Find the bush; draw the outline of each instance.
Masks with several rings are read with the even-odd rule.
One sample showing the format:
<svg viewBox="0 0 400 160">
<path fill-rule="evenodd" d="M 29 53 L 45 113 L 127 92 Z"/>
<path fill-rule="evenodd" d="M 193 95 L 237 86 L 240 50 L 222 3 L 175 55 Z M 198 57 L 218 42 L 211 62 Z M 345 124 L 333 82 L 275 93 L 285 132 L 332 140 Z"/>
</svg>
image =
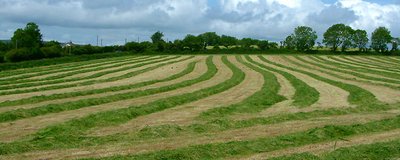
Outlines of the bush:
<svg viewBox="0 0 400 160">
<path fill-rule="evenodd" d="M 48 47 L 43 47 L 40 49 L 43 54 L 44 57 L 48 58 L 61 57 L 62 55 L 62 48 L 58 46 L 52 46 Z"/>
<path fill-rule="evenodd" d="M 29 49 L 27 48 L 22 48 L 18 49 L 13 49 L 9 51 L 5 54 L 4 59 L 7 61 L 13 62 L 17 62 L 25 60 L 29 60 L 32 55 L 33 55 Z"/>
<path fill-rule="evenodd" d="M 9 51 L 5 54 L 4 59 L 7 61 L 13 62 L 17 62 L 27 60 L 32 60 L 39 59 L 44 57 L 42 53 L 39 48 L 30 48 L 32 49 L 26 48 L 21 48 L 19 49 L 14 49 Z"/>
<path fill-rule="evenodd" d="M 5 53 L 1 51 L 0 52 L 0 63 L 2 63 L 6 60 L 4 60 Z"/>
<path fill-rule="evenodd" d="M 146 51 L 146 50 L 149 46 L 149 44 L 147 43 L 141 42 L 143 43 L 132 42 L 128 42 L 130 43 L 126 43 L 125 46 L 126 50 L 128 51 L 132 51 L 136 53 L 141 53 L 145 51 Z"/>
</svg>

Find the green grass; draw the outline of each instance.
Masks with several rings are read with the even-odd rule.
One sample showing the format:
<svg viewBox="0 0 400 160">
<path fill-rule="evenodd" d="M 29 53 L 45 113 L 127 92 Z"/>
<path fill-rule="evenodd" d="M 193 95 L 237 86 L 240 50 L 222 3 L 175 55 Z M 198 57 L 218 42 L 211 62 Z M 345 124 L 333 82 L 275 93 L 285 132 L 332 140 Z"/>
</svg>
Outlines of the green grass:
<svg viewBox="0 0 400 160">
<path fill-rule="evenodd" d="M 292 97 L 293 101 L 292 105 L 302 107 L 306 107 L 311 105 L 318 101 L 319 97 L 319 92 L 314 88 L 313 88 L 301 80 L 290 74 L 284 71 L 279 70 L 272 67 L 269 67 L 263 64 L 257 62 L 253 60 L 248 56 L 246 56 L 246 59 L 252 63 L 259 66 L 260 67 L 280 74 L 286 78 L 292 85 L 296 90 L 294 96 Z"/>
<path fill-rule="evenodd" d="M 224 107 L 220 107 L 208 110 L 209 111 L 203 112 L 200 116 L 200 118 L 209 120 L 215 118 L 220 118 L 224 116 L 233 114 L 234 113 L 254 113 L 259 112 L 268 107 L 282 101 L 287 99 L 282 96 L 278 95 L 278 93 L 280 86 L 275 76 L 270 72 L 261 69 L 251 64 L 246 62 L 240 57 L 236 56 L 237 60 L 241 63 L 250 68 L 263 75 L 264 81 L 263 85 L 260 91 L 258 91 L 241 102 L 236 104 L 231 105 Z"/>
<path fill-rule="evenodd" d="M 135 55 L 141 55 L 139 54 L 134 54 L 127 52 L 124 52 L 120 53 L 104 53 L 85 55 L 76 55 L 64 57 L 48 59 L 37 60 L 20 62 L 14 63 L 0 63 L 0 71 L 12 70 L 19 69 L 36 67 L 53 65 L 58 64 L 67 64 L 73 62 L 73 63 L 80 62 L 85 62 L 90 60 L 107 59 L 117 57 L 123 57 Z"/>
<path fill-rule="evenodd" d="M 78 81 L 91 79 L 100 77 L 109 74 L 127 70 L 161 62 L 167 61 L 173 59 L 178 58 L 180 57 L 166 58 L 162 59 L 157 57 L 153 58 L 141 60 L 119 64 L 112 66 L 100 67 L 92 68 L 84 70 L 79 70 L 74 72 L 66 73 L 49 77 L 48 77 L 44 79 L 34 80 L 36 79 L 31 80 L 27 80 L 17 81 L 17 83 L 24 83 L 22 84 L 16 84 L 4 86 L 0 86 L 0 90 L 15 89 L 17 88 L 32 87 L 44 85 L 55 84 L 61 83 Z M 92 71 L 102 71 L 100 72 L 87 76 L 83 77 L 81 77 L 64 79 L 65 77 L 70 76 L 77 74 L 89 72 L 93 72 Z M 104 71 L 101 70 L 127 65 L 130 64 L 135 64 L 135 65 L 123 67 L 121 68 Z M 7 81 L 9 82 L 3 82 L 6 84 L 12 83 L 12 81 Z M 151 60 L 155 60 L 156 61 L 151 61 Z"/>
<path fill-rule="evenodd" d="M 340 58 L 337 57 L 339 56 L 328 56 L 329 58 L 341 63 L 350 64 L 355 66 L 360 67 L 371 69 L 373 70 L 377 69 L 379 69 L 375 71 L 379 71 L 384 70 L 394 72 L 399 72 L 399 70 L 398 69 L 388 68 L 389 67 L 375 66 L 370 64 L 355 60 L 356 59 L 350 59 L 346 56 L 340 56 Z"/>
<path fill-rule="evenodd" d="M 331 60 L 322 58 L 319 56 L 313 56 L 312 58 L 320 60 L 322 64 L 325 64 L 338 67 L 339 68 L 347 69 L 353 71 L 364 73 L 369 73 L 379 75 L 385 77 L 398 79 L 400 78 L 400 74 L 395 73 L 391 72 L 381 71 L 372 70 L 367 68 L 361 67 L 357 67 L 349 65 L 336 62 L 335 62 Z M 398 83 L 400 82 L 398 81 L 393 81 Z"/>
<path fill-rule="evenodd" d="M 346 91 L 350 94 L 348 98 L 349 103 L 355 105 L 359 106 L 374 105 L 378 105 L 382 103 L 378 101 L 374 95 L 366 90 L 354 85 L 347 84 L 342 82 L 329 79 L 310 72 L 309 72 L 295 68 L 290 67 L 277 63 L 270 61 L 265 58 L 261 56 L 260 55 L 260 59 L 265 62 L 283 68 L 287 69 L 307 75 L 313 78 L 340 88 Z M 291 61 L 289 59 L 285 58 L 285 60 Z"/>
<path fill-rule="evenodd" d="M 152 66 L 139 70 L 130 72 L 120 76 L 108 78 L 108 79 L 93 80 L 89 80 L 84 82 L 79 82 L 71 84 L 64 84 L 51 86 L 39 88 L 29 89 L 25 89 L 12 91 L 0 92 L 0 95 L 4 95 L 17 94 L 23 93 L 36 92 L 50 90 L 66 88 L 81 86 L 94 84 L 98 83 L 102 83 L 115 81 L 132 77 L 149 71 L 171 64 L 184 61 L 192 58 L 195 56 L 192 56 L 187 58 L 158 64 L 159 65 Z"/>
<path fill-rule="evenodd" d="M 307 152 L 273 158 L 269 160 L 292 160 L 301 159 L 306 160 L 304 159 L 315 160 L 340 160 L 361 159 L 376 160 L 387 159 L 387 160 L 399 158 L 400 156 L 400 139 L 387 142 L 380 142 L 369 144 L 350 146 L 352 147 L 345 147 L 337 149 L 331 152 L 328 152 L 318 156 L 312 154 Z"/>
<path fill-rule="evenodd" d="M 363 58 L 371 60 L 377 62 L 377 64 L 381 64 L 390 65 L 393 67 L 398 68 L 400 68 L 398 65 L 398 63 L 390 61 L 382 60 L 381 57 L 377 58 L 379 57 L 369 56 L 364 56 Z"/>
<path fill-rule="evenodd" d="M 121 66 L 123 66 L 118 64 L 125 64 L 123 65 L 141 62 L 147 59 L 151 60 L 151 58 L 147 57 L 135 57 L 131 59 L 126 59 L 115 61 L 108 62 L 104 63 L 95 63 L 91 65 L 85 64 L 84 66 L 74 67 L 76 66 L 70 67 L 63 67 L 59 69 L 48 69 L 41 72 L 28 72 L 28 74 L 23 74 L 19 76 L 14 76 L 9 78 L 3 79 L 0 80 L 0 85 L 14 84 L 21 83 L 35 82 L 40 81 L 51 80 L 58 79 L 77 74 L 82 73 L 93 71 L 98 71 L 104 69 L 108 69 L 108 68 Z M 53 74 L 54 73 L 62 73 L 57 75 L 44 78 L 32 79 L 27 79 L 25 78 L 30 78 L 38 76 L 41 76 L 49 74 Z M 105 65 L 110 65 L 105 67 L 103 66 Z M 11 71 L 11 74 L 16 75 L 18 74 L 13 74 Z M 63 72 L 67 72 L 68 73 L 63 73 Z M 113 64 L 115 65 L 111 65 L 109 64 Z"/>
<path fill-rule="evenodd" d="M 45 95 L 32 97 L 13 101 L 7 101 L 0 103 L 0 107 L 7 107 L 21 105 L 40 103 L 41 102 L 53 100 L 57 100 L 67 98 L 97 94 L 109 92 L 123 91 L 124 90 L 133 89 L 150 85 L 157 83 L 170 81 L 184 76 L 190 73 L 194 70 L 196 62 L 190 62 L 192 63 L 188 64 L 187 68 L 181 72 L 170 76 L 166 78 L 162 79 L 151 80 L 138 83 L 131 84 L 112 87 L 108 87 L 106 88 L 89 90 L 73 92 L 66 93 L 54 94 L 46 96 Z"/>
<path fill-rule="evenodd" d="M 321 63 L 317 63 L 316 63 L 304 60 L 304 59 L 298 56 L 295 56 L 296 59 L 304 63 L 305 64 L 302 64 L 288 59 L 288 61 L 292 63 L 307 69 L 317 70 L 323 73 L 329 74 L 338 78 L 343 79 L 369 83 L 371 84 L 382 85 L 395 89 L 400 89 L 400 87 L 392 84 L 397 82 L 395 81 L 382 78 L 367 76 L 363 74 L 357 73 L 359 72 L 353 72 L 344 70 L 336 69 L 338 68 L 329 67 L 319 64 L 324 62 L 314 58 L 310 56 L 309 58 L 314 60 Z M 360 80 L 358 79 L 356 80 L 352 78 L 348 78 L 341 75 L 335 73 L 331 71 L 334 71 L 351 75 L 361 78 L 365 79 L 367 80 Z M 316 66 L 324 69 L 329 70 L 329 71 L 327 71 L 320 69 L 313 68 L 309 66 L 305 65 L 306 64 L 308 64 Z M 379 82 L 384 82 L 384 84 L 380 83 L 376 83 Z"/>
<path fill-rule="evenodd" d="M 4 154 L 16 152 L 16 153 L 25 152 L 31 150 L 43 149 L 75 147 L 79 145 L 90 143 L 93 145 L 104 142 L 93 137 L 84 137 L 86 131 L 92 128 L 110 126 L 124 123 L 139 116 L 147 115 L 152 113 L 157 112 L 180 105 L 191 102 L 222 92 L 239 84 L 244 80 L 245 74 L 238 68 L 227 60 L 225 56 L 221 60 L 234 72 L 231 78 L 214 86 L 202 89 L 196 91 L 162 99 L 146 104 L 138 106 L 131 106 L 127 108 L 97 113 L 82 118 L 69 121 L 58 125 L 50 126 L 40 131 L 29 141 L 25 141 L 3 144 L 0 148 L 0 154 Z M 216 70 L 215 65 L 208 63 L 209 70 Z M 108 139 L 104 141 L 110 141 Z"/>
<path fill-rule="evenodd" d="M 136 98 L 154 94 L 165 92 L 184 87 L 189 86 L 196 83 L 207 80 L 211 78 L 216 74 L 216 70 L 215 66 L 211 66 L 210 70 L 198 78 L 190 80 L 185 81 L 178 84 L 174 84 L 167 86 L 162 87 L 143 90 L 133 91 L 134 92 L 121 93 L 108 96 L 92 98 L 84 99 L 68 102 L 56 104 L 50 104 L 34 108 L 26 109 L 18 109 L 0 113 L 0 122 L 7 122 L 25 118 L 33 117 L 42 115 L 50 113 L 56 113 L 69 110 L 73 110 L 82 108 L 87 107 L 109 103 L 124 100 Z M 207 65 L 212 65 L 211 56 L 208 60 Z"/>
<path fill-rule="evenodd" d="M 378 132 L 388 131 L 400 128 L 400 115 L 395 118 L 371 122 L 363 124 L 343 125 L 328 125 L 324 127 L 310 129 L 306 131 L 266 138 L 259 138 L 251 140 L 235 141 L 220 143 L 215 143 L 185 147 L 171 150 L 163 150 L 144 154 L 125 156 L 117 156 L 102 158 L 98 158 L 101 159 L 162 159 L 216 159 L 227 157 L 240 155 L 242 156 L 266 152 L 293 147 L 322 142 L 333 141 L 341 138 Z M 88 158 L 92 160 L 97 158 Z"/>
</svg>

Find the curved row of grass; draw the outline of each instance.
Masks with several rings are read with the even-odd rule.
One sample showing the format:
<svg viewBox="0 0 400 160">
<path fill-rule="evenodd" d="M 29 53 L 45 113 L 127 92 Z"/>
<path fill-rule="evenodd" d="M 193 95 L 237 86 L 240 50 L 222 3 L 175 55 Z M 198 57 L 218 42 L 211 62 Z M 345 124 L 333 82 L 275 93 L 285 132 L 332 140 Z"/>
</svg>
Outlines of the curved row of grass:
<svg viewBox="0 0 400 160">
<path fill-rule="evenodd" d="M 185 133 L 199 134 L 205 132 L 210 132 L 240 128 L 249 127 L 257 125 L 263 125 L 272 124 L 294 120 L 303 120 L 311 118 L 328 116 L 341 115 L 353 113 L 369 113 L 379 111 L 387 110 L 400 107 L 400 104 L 387 105 L 380 102 L 369 92 L 356 86 L 347 84 L 341 82 L 330 80 L 312 73 L 304 71 L 300 69 L 288 67 L 268 60 L 261 56 L 258 57 L 262 60 L 267 63 L 294 71 L 305 74 L 311 77 L 344 89 L 350 93 L 348 99 L 350 103 L 355 105 L 358 107 L 352 108 L 337 109 L 335 108 L 331 109 L 319 110 L 309 112 L 287 113 L 289 114 L 283 113 L 279 115 L 268 117 L 257 117 L 245 120 L 233 121 L 233 120 L 215 117 L 211 119 L 206 123 L 193 124 L 188 126 L 165 125 L 153 127 L 149 127 L 141 131 L 140 134 L 155 138 L 161 135 L 168 137 Z M 171 128 L 175 128 L 176 132 L 169 133 Z"/>
<path fill-rule="evenodd" d="M 42 67 L 25 68 L 23 69 L 11 70 L 0 72 L 0 76 L 3 77 L 7 77 L 19 75 L 19 76 L 37 74 L 41 72 L 46 72 L 46 74 L 61 72 L 77 69 L 82 68 L 87 68 L 99 65 L 107 64 L 111 64 L 111 63 L 123 61 L 127 60 L 145 58 L 151 56 L 122 56 L 124 57 L 120 57 L 101 59 L 94 60 L 79 62 L 74 62 L 70 63 L 53 65 Z"/>
<path fill-rule="evenodd" d="M 380 71 L 384 70 L 392 72 L 399 72 L 400 70 L 387 67 L 377 66 L 372 65 L 364 62 L 363 61 L 359 61 L 354 59 L 351 59 L 345 56 L 328 56 L 329 58 L 341 63 L 347 64 L 351 64 L 351 65 L 359 67 L 368 68 L 372 70 L 375 70 Z"/>
<path fill-rule="evenodd" d="M 167 151 L 162 151 L 138 155 L 109 157 L 112 159 L 139 159 L 182 158 L 187 159 L 208 158 L 213 159 L 239 155 L 249 155 L 260 152 L 265 152 L 295 146 L 333 140 L 344 137 L 375 132 L 379 132 L 395 128 L 399 128 L 399 116 L 396 121 L 385 124 L 374 122 L 377 127 L 368 123 L 366 128 L 364 124 L 358 125 L 352 125 L 350 129 L 342 126 L 329 126 L 321 128 L 311 129 L 306 132 L 292 134 L 269 138 L 262 138 L 239 142 L 235 141 L 226 143 L 201 145 L 183 148 Z M 177 100 L 184 95 L 190 98 L 195 94 L 183 94 L 183 95 L 170 97 L 172 99 L 139 106 L 132 106 L 128 109 L 106 112 L 100 114 L 96 114 L 62 124 L 48 127 L 35 134 L 33 140 L 8 143 L 0 143 L 0 154 L 20 153 L 35 150 L 62 148 L 68 148 L 98 145 L 117 142 L 128 141 L 127 137 L 115 135 L 103 137 L 88 137 L 84 136 L 84 131 L 90 128 L 120 124 L 125 122 L 135 117 L 152 113 L 184 103 L 189 100 Z M 240 121 L 233 121 L 223 118 L 211 119 L 205 124 L 195 124 L 191 125 L 186 128 L 176 127 L 172 125 L 165 128 L 169 132 L 174 131 L 168 136 L 179 136 L 179 133 L 189 130 L 194 133 L 206 133 L 216 131 L 253 126 L 259 124 L 268 124 L 297 119 L 306 119 L 320 116 L 346 114 L 355 112 L 384 110 L 390 108 L 374 100 L 372 101 L 359 102 L 358 108 L 344 109 L 331 109 L 324 111 L 315 111 L 307 113 L 285 114 L 272 117 L 263 117 Z M 263 71 L 264 80 L 267 78 L 273 81 L 273 74 L 267 71 L 268 69 L 263 67 L 249 57 L 245 56 L 248 62 L 244 62 L 241 58 L 237 58 L 240 62 L 257 71 Z M 160 132 L 156 128 L 149 127 L 138 133 L 152 139 L 147 133 L 154 132 Z M 250 107 L 240 106 L 234 111 L 251 111 Z M 370 105 L 364 106 L 360 104 L 374 102 Z M 276 81 L 272 84 L 264 84 L 264 86 L 276 84 Z M 172 104 L 163 104 L 163 102 L 168 103 L 173 100 Z M 301 72 L 306 75 L 309 72 Z M 287 77 L 291 76 L 284 76 L 293 84 Z M 276 97 L 275 89 L 273 94 Z M 344 87 L 349 85 L 341 85 Z M 106 120 L 101 119 L 106 117 Z M 297 68 L 292 69 L 301 70 Z"/>
<path fill-rule="evenodd" d="M 351 57 L 345 56 L 340 56 L 341 58 L 346 59 L 349 61 L 350 61 L 366 65 L 368 65 L 379 68 L 392 70 L 397 71 L 399 71 L 400 69 L 400 67 L 397 66 L 383 65 L 379 63 L 375 63 L 373 60 L 372 62 L 368 60 L 364 59 L 361 57 L 355 56 Z M 391 59 L 387 59 L 390 57 L 381 57 L 379 58 L 387 62 L 395 62 Z"/>
<path fill-rule="evenodd" d="M 261 111 L 273 105 L 286 99 L 286 98 L 278 94 L 279 88 L 280 90 L 280 85 L 277 80 L 276 76 L 270 72 L 261 69 L 243 60 L 242 57 L 236 56 L 236 59 L 241 63 L 250 68 L 263 75 L 264 81 L 263 85 L 260 91 L 258 91 L 241 102 L 236 104 L 233 104 L 228 106 L 215 108 L 201 113 L 200 118 L 204 119 L 209 120 L 217 118 L 218 119 L 224 116 L 230 115 L 236 113 L 256 113 Z"/>
<path fill-rule="evenodd" d="M 366 76 L 366 75 L 355 72 L 343 70 L 338 69 L 334 67 L 329 67 L 325 65 L 320 64 L 325 62 L 323 61 L 317 60 L 310 56 L 309 58 L 316 61 L 317 62 L 312 62 L 304 59 L 299 56 L 293 56 L 299 61 L 304 63 L 305 64 L 301 64 L 293 61 L 289 59 L 290 62 L 305 68 L 316 70 L 320 71 L 321 72 L 329 74 L 341 79 L 351 80 L 355 80 L 354 79 L 345 77 L 340 75 L 333 72 L 332 71 L 343 73 L 355 76 L 366 80 L 357 80 L 355 81 L 365 82 L 369 83 L 374 84 L 384 85 L 395 89 L 399 89 L 399 87 L 395 85 L 391 85 L 397 83 L 397 81 L 390 80 L 376 77 Z M 323 69 L 318 69 L 312 68 L 306 65 L 318 66 L 317 67 L 321 68 Z M 378 83 L 376 82 L 382 82 L 386 84 Z M 327 70 L 329 71 L 324 71 Z"/>
<path fill-rule="evenodd" d="M 368 73 L 378 75 L 389 78 L 400 79 L 400 74 L 391 72 L 383 71 L 372 70 L 372 69 L 361 67 L 357 67 L 349 65 L 336 62 L 333 61 L 328 59 L 322 58 L 319 56 L 311 56 L 310 58 L 316 59 L 321 61 L 324 64 L 334 66 L 340 68 L 363 73 Z M 394 81 L 398 83 L 400 82 L 398 81 Z"/>
<path fill-rule="evenodd" d="M 212 63 L 211 56 L 207 61 L 207 65 L 211 66 L 207 72 L 201 76 L 197 78 L 185 81 L 178 84 L 174 84 L 157 88 L 153 88 L 144 90 L 134 91 L 123 93 L 115 94 L 107 96 L 99 97 L 94 98 L 82 99 L 75 101 L 68 102 L 55 104 L 50 104 L 34 108 L 26 109 L 18 109 L 0 113 L 0 122 L 4 122 L 13 121 L 19 119 L 33 117 L 42 115 L 50 113 L 56 113 L 69 110 L 74 110 L 86 107 L 105 104 L 114 102 L 136 98 L 155 94 L 169 91 L 184 87 L 189 86 L 196 83 L 210 79 L 216 74 L 217 70 Z"/>
<path fill-rule="evenodd" d="M 88 137 L 84 135 L 86 131 L 92 128 L 103 127 L 121 124 L 129 121 L 139 116 L 147 115 L 152 113 L 157 112 L 180 105 L 192 102 L 209 96 L 215 94 L 220 93 L 239 84 L 244 80 L 245 76 L 244 72 L 228 61 L 225 55 L 222 59 L 223 63 L 228 66 L 228 68 L 232 70 L 233 74 L 228 80 L 210 87 L 197 90 L 190 93 L 186 93 L 157 100 L 147 104 L 120 109 L 97 113 L 82 118 L 69 121 L 59 125 L 49 126 L 35 134 L 31 140 L 8 143 L 0 143 L 0 154 L 20 153 L 35 150 L 58 148 L 68 148 L 85 145 L 96 145 L 100 143 L 105 143 L 110 142 L 108 138 L 104 139 L 95 137 Z M 208 60 L 208 65 L 209 71 L 200 78 L 194 79 L 187 81 L 187 84 L 193 82 L 193 84 L 203 79 L 207 79 L 206 75 L 215 75 L 216 69 L 214 64 Z"/>
<path fill-rule="evenodd" d="M 370 122 L 364 124 L 342 125 L 328 125 L 324 127 L 310 129 L 306 131 L 272 137 L 262 137 L 250 140 L 235 141 L 197 145 L 170 150 L 163 150 L 154 152 L 135 155 L 104 157 L 106 158 L 87 158 L 90 159 L 147 159 L 145 160 L 154 159 L 177 159 L 175 158 L 184 159 L 217 159 L 235 156 L 245 156 L 265 152 L 269 152 L 283 149 L 291 147 L 296 147 L 310 144 L 337 140 L 353 136 L 389 131 L 400 128 L 400 115 L 394 118 Z"/>
<path fill-rule="evenodd" d="M 388 65 L 393 67 L 400 68 L 400 67 L 399 67 L 397 62 L 394 62 L 390 60 L 389 61 L 387 60 L 382 60 L 381 58 L 382 56 L 378 58 L 379 57 L 369 56 L 363 56 L 364 59 L 368 59 L 369 60 L 377 63 L 378 64 L 384 65 Z"/>
<path fill-rule="evenodd" d="M 81 82 L 74 83 L 70 84 L 65 84 L 50 86 L 40 88 L 26 89 L 17 90 L 11 91 L 0 92 L 0 95 L 7 95 L 24 93 L 35 92 L 50 90 L 68 88 L 89 85 L 99 83 L 111 82 L 128 78 L 136 76 L 136 75 L 151 71 L 164 66 L 171 64 L 188 60 L 193 58 L 195 56 L 192 56 L 187 58 L 171 61 L 169 61 L 164 63 L 160 63 L 154 66 L 152 66 L 139 70 L 130 72 L 120 76 L 97 80 L 92 80 Z"/>
<path fill-rule="evenodd" d="M 138 88 L 158 83 L 165 82 L 180 78 L 190 73 L 194 70 L 196 63 L 199 63 L 197 61 L 189 63 L 185 70 L 184 70 L 179 73 L 175 74 L 163 79 L 159 79 L 146 81 L 138 83 L 131 84 L 118 86 L 110 87 L 99 89 L 88 90 L 82 91 L 73 92 L 47 95 L 36 96 L 28 98 L 11 101 L 7 101 L 0 103 L 0 107 L 8 107 L 21 105 L 32 104 L 38 103 L 46 101 L 56 100 L 75 97 L 92 95 L 97 94 L 127 90 Z"/>
<path fill-rule="evenodd" d="M 318 156 L 307 152 L 283 156 L 269 159 L 270 160 L 298 160 L 302 159 L 323 160 L 330 159 L 334 160 L 339 159 L 347 160 L 354 159 L 377 159 L 375 160 L 384 159 L 395 159 L 400 157 L 400 139 L 386 142 L 380 142 L 369 144 L 358 145 L 347 147 L 340 148 L 330 152 L 324 153 Z"/>
<path fill-rule="evenodd" d="M 130 62 L 126 62 L 121 64 L 117 64 L 113 66 L 99 67 L 86 69 L 84 70 L 80 70 L 73 72 L 56 75 L 51 77 L 47 77 L 43 79 L 35 80 L 36 79 L 27 80 L 23 80 L 16 83 L 23 83 L 21 84 L 16 84 L 4 86 L 0 86 L 0 90 L 13 89 L 19 88 L 32 87 L 44 85 L 57 84 L 61 83 L 78 81 L 94 79 L 109 74 L 123 71 L 133 69 L 147 65 L 148 65 L 165 61 L 175 59 L 180 57 L 165 58 L 163 59 L 156 57 L 154 58 L 153 58 L 141 60 Z M 92 72 L 93 71 L 101 71 L 94 74 L 89 75 L 84 77 L 68 78 L 64 78 L 66 77 L 74 75 L 88 72 Z M 125 66 L 125 67 L 109 70 L 107 70 L 114 67 L 122 67 L 120 66 Z M 8 83 L 12 83 L 12 81 L 8 81 L 10 82 L 5 82 Z M 102 71 L 101 70 L 105 70 L 103 69 L 107 69 L 106 71 Z"/>
<path fill-rule="evenodd" d="M 311 105 L 318 101 L 319 97 L 319 92 L 314 88 L 310 86 L 306 83 L 287 72 L 271 67 L 269 67 L 261 63 L 259 63 L 255 61 L 248 56 L 246 56 L 246 59 L 250 62 L 262 68 L 278 73 L 286 78 L 292 85 L 295 89 L 296 90 L 294 96 L 292 97 L 293 101 L 292 105 L 300 107 L 306 107 Z"/>
<path fill-rule="evenodd" d="M 369 64 L 376 66 L 383 67 L 397 68 L 398 70 L 398 67 L 394 65 L 393 65 L 389 63 L 393 60 L 386 59 L 384 58 L 386 57 L 382 56 L 377 59 L 372 59 L 368 57 L 370 56 L 355 56 L 350 58 L 353 59 Z"/>
<path fill-rule="evenodd" d="M 316 74 L 299 69 L 290 67 L 274 62 L 271 61 L 262 56 L 259 56 L 260 59 L 265 62 L 274 65 L 278 67 L 283 68 L 290 70 L 307 75 L 315 79 L 332 85 L 340 88 L 350 93 L 348 99 L 349 103 L 355 105 L 359 106 L 370 105 L 374 105 L 381 104 L 372 93 L 366 90 L 354 85 L 352 85 L 338 81 L 333 80 L 320 76 Z M 302 65 L 294 62 L 287 58 L 283 57 L 284 59 L 296 65 L 303 67 Z"/>
<path fill-rule="evenodd" d="M 119 67 L 124 65 L 128 65 L 133 63 L 137 63 L 144 62 L 144 60 L 152 60 L 152 58 L 148 57 L 133 57 L 135 58 L 108 62 L 96 63 L 92 65 L 88 65 L 79 67 L 72 67 L 57 69 L 47 70 L 40 72 L 36 72 L 29 74 L 25 74 L 18 76 L 0 80 L 0 85 L 23 83 L 42 81 L 50 80 L 59 79 L 78 74 L 83 73 L 94 71 L 98 71 L 100 70 L 107 69 L 115 67 Z M 44 78 L 30 79 L 39 76 L 43 76 L 51 74 L 55 74 L 53 73 L 58 73 L 57 75 L 49 76 Z"/>
</svg>

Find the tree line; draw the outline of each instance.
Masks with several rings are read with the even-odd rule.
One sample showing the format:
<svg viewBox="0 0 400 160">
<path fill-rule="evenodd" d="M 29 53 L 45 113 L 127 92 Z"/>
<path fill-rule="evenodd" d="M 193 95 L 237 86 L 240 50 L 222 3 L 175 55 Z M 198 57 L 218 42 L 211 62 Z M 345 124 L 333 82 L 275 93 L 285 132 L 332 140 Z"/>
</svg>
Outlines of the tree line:
<svg viewBox="0 0 400 160">
<path fill-rule="evenodd" d="M 330 26 L 323 35 L 323 41 L 315 43 L 318 37 L 316 32 L 311 27 L 305 26 L 296 27 L 291 35 L 287 36 L 285 40 L 278 43 L 265 40 L 261 40 L 250 38 L 245 38 L 239 39 L 235 37 L 227 35 L 219 35 L 215 32 L 207 32 L 197 35 L 188 34 L 182 39 L 177 39 L 173 41 L 165 41 L 163 32 L 157 31 L 151 37 L 151 42 L 146 41 L 142 42 L 129 42 L 123 45 L 108 46 L 76 45 L 71 44 L 63 45 L 56 41 L 44 42 L 38 25 L 31 22 L 24 28 L 17 29 L 14 34 L 9 43 L 0 42 L 0 62 L 13 62 L 36 59 L 60 57 L 63 56 L 89 54 L 109 52 L 121 52 L 126 51 L 136 53 L 154 52 L 159 53 L 200 52 L 198 51 L 227 49 L 231 50 L 236 49 L 241 49 L 246 51 L 253 50 L 263 51 L 272 49 L 284 52 L 288 50 L 296 50 L 300 52 L 304 52 L 322 49 L 324 46 L 335 52 L 336 51 L 346 52 L 350 49 L 357 48 L 359 52 L 369 52 L 373 51 L 386 54 L 397 52 L 399 38 L 392 37 L 390 31 L 384 27 L 379 27 L 373 32 L 370 41 L 366 31 L 358 29 L 356 30 L 344 24 L 337 24 Z M 391 49 L 387 48 L 390 44 Z"/>
<path fill-rule="evenodd" d="M 333 51 L 337 51 L 340 47 L 341 52 L 344 52 L 352 48 L 357 48 L 359 52 L 367 52 L 373 50 L 376 52 L 389 54 L 389 53 L 397 51 L 400 40 L 399 38 L 395 38 L 391 36 L 391 32 L 385 27 L 379 27 L 373 31 L 371 38 L 370 47 L 368 47 L 369 41 L 368 35 L 366 31 L 358 29 L 355 30 L 349 26 L 342 24 L 335 24 L 328 28 L 327 30 L 323 35 L 323 39 L 322 43 Z M 290 49 L 295 49 L 301 51 L 305 51 L 314 49 L 316 39 L 318 38 L 316 32 L 312 28 L 305 26 L 300 26 L 294 29 L 294 33 L 288 36 L 283 43 L 283 47 Z M 322 44 L 318 42 L 317 48 L 323 48 Z M 387 46 L 391 45 L 391 51 Z"/>
</svg>

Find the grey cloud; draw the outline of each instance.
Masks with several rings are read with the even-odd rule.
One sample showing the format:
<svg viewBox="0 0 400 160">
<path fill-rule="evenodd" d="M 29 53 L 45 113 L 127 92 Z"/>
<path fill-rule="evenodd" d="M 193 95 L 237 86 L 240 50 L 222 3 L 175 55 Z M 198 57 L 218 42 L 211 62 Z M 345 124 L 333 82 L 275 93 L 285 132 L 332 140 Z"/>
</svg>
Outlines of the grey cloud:
<svg viewBox="0 0 400 160">
<path fill-rule="evenodd" d="M 183 37 L 187 34 L 197 34 L 209 31 L 215 31 L 221 34 L 227 34 L 242 37 L 249 37 L 279 41 L 291 33 L 296 26 L 303 25 L 312 26 L 320 35 L 328 27 L 334 23 L 342 23 L 351 24 L 358 21 L 359 17 L 355 15 L 352 9 L 343 7 L 337 3 L 326 5 L 320 0 L 298 0 L 300 5 L 295 7 L 286 6 L 276 0 L 221 0 L 217 1 L 207 0 L 100 0 L 94 1 L 90 0 L 0 0 L 0 35 L 0 39 L 9 38 L 16 28 L 23 27 L 28 22 L 33 21 L 39 24 L 46 39 L 54 39 L 62 41 L 75 41 L 81 43 L 93 43 L 97 34 L 103 37 L 106 44 L 115 42 L 119 44 L 123 43 L 124 39 L 133 40 L 139 38 L 146 41 L 152 33 L 159 30 L 165 33 L 166 37 L 170 40 Z M 398 30 L 400 24 L 385 17 L 385 22 L 391 25 L 392 30 Z M 288 3 L 297 1 L 286 1 Z"/>
</svg>

